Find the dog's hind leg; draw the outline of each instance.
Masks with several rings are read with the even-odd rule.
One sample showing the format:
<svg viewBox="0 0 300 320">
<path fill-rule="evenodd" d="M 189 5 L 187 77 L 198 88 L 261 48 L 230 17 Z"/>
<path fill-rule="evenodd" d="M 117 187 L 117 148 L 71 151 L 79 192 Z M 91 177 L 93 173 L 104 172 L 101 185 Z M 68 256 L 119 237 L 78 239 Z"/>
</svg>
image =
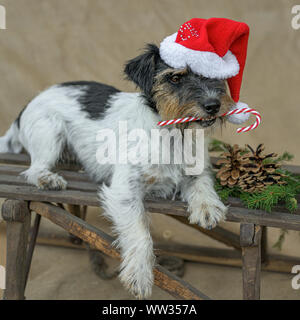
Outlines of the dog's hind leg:
<svg viewBox="0 0 300 320">
<path fill-rule="evenodd" d="M 113 222 L 114 230 L 118 236 L 116 243 L 121 252 L 122 259 L 120 275 L 119 276 L 121 281 L 130 292 L 140 299 L 148 297 L 151 295 L 153 280 L 153 267 L 154 263 L 153 244 L 149 229 L 149 221 L 144 209 L 143 201 L 144 193 L 140 180 L 140 173 L 136 168 L 132 168 L 128 166 L 116 166 L 110 186 L 103 186 L 100 196 L 105 211 L 104 214 Z"/>
<path fill-rule="evenodd" d="M 10 153 L 20 153 L 22 150 L 22 146 L 19 140 L 19 130 L 16 122 L 17 121 L 13 122 L 11 126 L 4 136 L 0 138 L 0 153 L 5 153 L 9 152 Z"/>
<path fill-rule="evenodd" d="M 30 168 L 22 173 L 26 177 L 28 182 L 37 186 L 38 188 L 48 190 L 58 190 L 65 189 L 68 183 L 58 174 L 51 171 L 55 166 L 56 163 L 59 159 L 66 144 L 66 135 L 64 125 L 62 120 L 54 118 L 45 118 L 39 119 L 39 121 L 23 127 L 21 131 L 21 136 L 24 141 L 24 145 L 31 157 L 31 164 Z"/>
</svg>

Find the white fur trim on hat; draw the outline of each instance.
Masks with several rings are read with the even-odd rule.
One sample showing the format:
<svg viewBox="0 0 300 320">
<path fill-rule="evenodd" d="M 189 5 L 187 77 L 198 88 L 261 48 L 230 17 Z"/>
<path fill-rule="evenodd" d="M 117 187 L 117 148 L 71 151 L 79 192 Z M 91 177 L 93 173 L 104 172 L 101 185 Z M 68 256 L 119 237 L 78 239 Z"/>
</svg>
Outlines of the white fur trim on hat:
<svg viewBox="0 0 300 320">
<path fill-rule="evenodd" d="M 250 113 L 243 113 L 239 114 L 234 114 L 227 117 L 227 120 L 232 123 L 235 124 L 240 124 L 248 120 L 250 116 Z M 248 105 L 244 103 L 239 101 L 233 106 L 231 110 L 244 108 L 248 107 Z"/>
<path fill-rule="evenodd" d="M 235 57 L 230 50 L 222 57 L 213 52 L 193 50 L 175 42 L 178 33 L 174 33 L 163 40 L 160 45 L 160 56 L 168 65 L 174 68 L 183 68 L 188 65 L 192 70 L 194 72 L 209 78 L 225 79 L 233 77 L 239 73 L 239 64 L 236 57 Z"/>
</svg>

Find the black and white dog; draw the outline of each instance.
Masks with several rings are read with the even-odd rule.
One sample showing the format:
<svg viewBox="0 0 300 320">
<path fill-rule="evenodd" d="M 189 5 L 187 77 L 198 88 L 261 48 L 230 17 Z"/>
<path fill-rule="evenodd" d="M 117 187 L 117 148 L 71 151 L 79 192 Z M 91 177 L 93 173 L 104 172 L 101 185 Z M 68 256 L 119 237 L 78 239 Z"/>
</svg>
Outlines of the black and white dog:
<svg viewBox="0 0 300 320">
<path fill-rule="evenodd" d="M 225 80 L 209 79 L 193 73 L 189 67 L 178 69 L 170 67 L 161 59 L 158 47 L 150 44 L 141 55 L 129 61 L 125 67 L 125 73 L 128 79 L 132 81 L 141 89 L 141 93 L 133 93 L 121 92 L 114 87 L 94 82 L 72 82 L 55 85 L 41 93 L 28 104 L 4 136 L 0 138 L 0 152 L 10 152 L 19 153 L 24 147 L 31 156 L 31 167 L 23 173 L 29 182 L 41 189 L 57 190 L 67 188 L 67 183 L 63 177 L 52 171 L 59 160 L 67 153 L 74 155 L 88 174 L 99 186 L 99 194 L 104 213 L 113 223 L 115 232 L 118 236 L 117 243 L 122 255 L 120 278 L 123 284 L 134 294 L 140 298 L 148 297 L 151 293 L 153 281 L 153 266 L 155 262 L 152 239 L 149 230 L 149 218 L 144 208 L 143 202 L 145 195 L 154 191 L 162 197 L 172 197 L 175 190 L 179 192 L 181 199 L 188 203 L 190 223 L 197 224 L 205 228 L 211 228 L 224 219 L 227 209 L 219 199 L 214 189 L 213 179 L 210 175 L 208 154 L 205 149 L 205 170 L 198 176 L 184 175 L 185 163 L 179 164 L 99 164 L 95 156 L 101 142 L 97 141 L 96 136 L 99 129 L 108 128 L 116 132 L 120 121 L 127 121 L 128 129 L 142 129 L 148 133 L 157 127 L 159 121 L 189 116 L 204 117 L 203 121 L 175 125 L 183 132 L 185 128 L 204 129 L 207 134 L 213 128 L 222 125 L 223 120 L 217 117 L 231 109 L 234 103 L 227 93 Z"/>
</svg>

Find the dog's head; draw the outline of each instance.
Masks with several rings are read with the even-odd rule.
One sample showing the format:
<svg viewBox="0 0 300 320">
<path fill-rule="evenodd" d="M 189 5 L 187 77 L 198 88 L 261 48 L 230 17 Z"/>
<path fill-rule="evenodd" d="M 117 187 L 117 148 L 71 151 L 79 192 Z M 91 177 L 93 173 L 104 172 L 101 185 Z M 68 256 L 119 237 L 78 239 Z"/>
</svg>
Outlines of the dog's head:
<svg viewBox="0 0 300 320">
<path fill-rule="evenodd" d="M 157 110 L 163 120 L 168 120 L 190 116 L 206 118 L 198 123 L 201 127 L 205 128 L 222 124 L 223 119 L 217 117 L 230 110 L 235 103 L 228 94 L 225 80 L 213 79 L 209 79 L 197 74 L 193 73 L 189 67 L 181 69 L 175 69 L 167 65 L 160 57 L 158 47 L 152 44 L 148 44 L 143 54 L 127 62 L 125 66 L 125 73 L 128 79 L 134 82 L 142 91 L 150 106 Z M 179 126 L 188 127 L 187 123 Z"/>
</svg>

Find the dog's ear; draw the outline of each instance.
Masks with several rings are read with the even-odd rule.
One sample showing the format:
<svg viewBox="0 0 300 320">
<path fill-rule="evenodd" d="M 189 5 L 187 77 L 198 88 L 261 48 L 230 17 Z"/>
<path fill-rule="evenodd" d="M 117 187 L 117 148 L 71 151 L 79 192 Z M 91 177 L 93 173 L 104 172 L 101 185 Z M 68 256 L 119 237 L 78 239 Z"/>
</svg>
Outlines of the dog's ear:
<svg viewBox="0 0 300 320">
<path fill-rule="evenodd" d="M 157 61 L 158 62 L 159 58 L 160 60 L 159 49 L 155 44 L 148 44 L 145 49 L 144 53 L 131 60 L 126 63 L 124 71 L 127 77 L 127 79 L 133 81 L 141 90 L 147 94 L 150 94 L 154 79 Z"/>
</svg>

